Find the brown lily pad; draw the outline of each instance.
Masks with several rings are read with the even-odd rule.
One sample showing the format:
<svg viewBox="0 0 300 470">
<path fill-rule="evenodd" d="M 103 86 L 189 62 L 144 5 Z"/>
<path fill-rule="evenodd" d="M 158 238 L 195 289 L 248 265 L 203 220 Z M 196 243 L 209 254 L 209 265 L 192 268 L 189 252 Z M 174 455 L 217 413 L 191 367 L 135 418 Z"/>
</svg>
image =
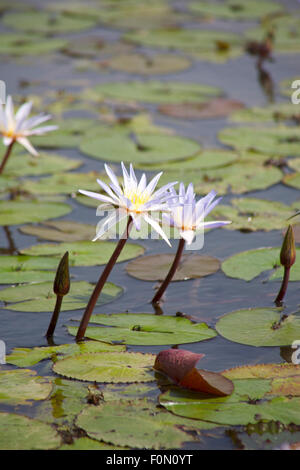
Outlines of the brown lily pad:
<svg viewBox="0 0 300 470">
<path fill-rule="evenodd" d="M 174 259 L 174 254 L 160 254 L 156 255 L 143 256 L 127 264 L 126 269 L 127 273 L 135 278 L 147 281 L 160 281 L 164 280 L 169 270 Z M 213 257 L 194 254 L 187 254 L 182 256 L 181 261 L 172 281 L 179 281 L 204 277 L 219 271 L 220 266 L 219 260 Z"/>
<path fill-rule="evenodd" d="M 210 101 L 203 103 L 190 103 L 168 104 L 162 105 L 159 107 L 159 111 L 164 114 L 175 118 L 186 119 L 208 119 L 212 118 L 225 117 L 237 110 L 244 108 L 244 104 L 239 101 L 230 99 L 221 98 L 217 98 Z"/>
</svg>

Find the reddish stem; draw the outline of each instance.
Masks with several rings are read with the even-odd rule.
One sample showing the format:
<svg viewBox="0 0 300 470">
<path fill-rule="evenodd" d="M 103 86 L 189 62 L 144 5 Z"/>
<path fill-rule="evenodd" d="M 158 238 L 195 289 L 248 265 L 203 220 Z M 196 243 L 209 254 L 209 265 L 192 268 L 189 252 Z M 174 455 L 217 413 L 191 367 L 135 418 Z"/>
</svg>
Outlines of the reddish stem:
<svg viewBox="0 0 300 470">
<path fill-rule="evenodd" d="M 118 258 L 127 240 L 131 229 L 132 221 L 131 215 L 129 217 L 126 229 L 124 233 L 118 243 L 109 261 L 103 271 L 96 285 L 87 305 L 86 309 L 84 313 L 79 327 L 77 332 L 76 341 L 81 341 L 83 338 L 91 316 L 96 303 L 99 296 L 110 273 Z"/>
<path fill-rule="evenodd" d="M 13 146 L 15 142 L 15 140 L 12 140 L 12 141 L 9 146 L 8 146 L 5 154 L 3 158 L 2 162 L 0 166 L 0 175 L 1 175 L 9 157 Z"/>
<path fill-rule="evenodd" d="M 285 267 L 284 270 L 284 275 L 280 290 L 275 300 L 275 304 L 278 305 L 280 305 L 286 293 L 288 285 L 290 272 L 290 267 Z"/>
<path fill-rule="evenodd" d="M 48 338 L 52 337 L 54 333 L 57 322 L 61 308 L 63 297 L 64 296 L 58 295 L 57 296 L 56 302 L 53 314 L 47 331 L 46 336 Z"/>
<path fill-rule="evenodd" d="M 164 281 L 163 282 L 155 295 L 152 300 L 152 304 L 158 304 L 160 300 L 172 279 L 178 267 L 184 248 L 185 244 L 185 241 L 182 237 L 179 242 L 177 252 L 175 256 L 174 260 L 168 273 Z"/>
</svg>

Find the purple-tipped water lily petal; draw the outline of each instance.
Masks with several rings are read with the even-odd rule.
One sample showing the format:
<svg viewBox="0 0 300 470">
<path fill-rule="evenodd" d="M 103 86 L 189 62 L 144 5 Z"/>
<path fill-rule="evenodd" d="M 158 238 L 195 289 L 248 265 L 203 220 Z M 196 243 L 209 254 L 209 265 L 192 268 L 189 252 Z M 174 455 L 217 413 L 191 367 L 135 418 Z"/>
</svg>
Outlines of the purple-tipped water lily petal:
<svg viewBox="0 0 300 470">
<path fill-rule="evenodd" d="M 26 150 L 34 156 L 39 156 L 39 154 L 31 144 L 27 138 L 25 137 L 19 137 L 15 140 L 19 143 L 26 148 Z"/>
<path fill-rule="evenodd" d="M 101 201 L 103 202 L 107 202 L 113 205 L 115 205 L 115 201 L 111 198 L 107 196 L 97 193 L 89 191 L 83 190 L 78 190 L 78 192 L 85 195 Z"/>
</svg>

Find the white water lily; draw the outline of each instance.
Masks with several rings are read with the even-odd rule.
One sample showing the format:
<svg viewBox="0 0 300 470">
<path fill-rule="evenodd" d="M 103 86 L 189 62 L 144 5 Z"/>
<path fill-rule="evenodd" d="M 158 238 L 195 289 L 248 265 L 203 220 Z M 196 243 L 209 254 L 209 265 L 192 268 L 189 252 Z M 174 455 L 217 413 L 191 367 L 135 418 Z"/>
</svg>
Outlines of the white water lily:
<svg viewBox="0 0 300 470">
<path fill-rule="evenodd" d="M 5 146 L 10 146 L 13 142 L 17 142 L 27 149 L 32 155 L 37 156 L 39 155 L 28 139 L 29 136 L 34 135 L 42 135 L 46 133 L 57 129 L 58 127 L 53 125 L 38 127 L 42 123 L 51 119 L 51 115 L 40 114 L 29 118 L 32 106 L 32 102 L 25 103 L 20 107 L 16 113 L 14 113 L 14 107 L 12 98 L 8 95 L 5 107 L 0 107 L 0 133 L 3 137 L 3 142 Z"/>
<path fill-rule="evenodd" d="M 109 185 L 98 179 L 98 183 L 107 195 L 97 193 L 83 190 L 78 191 L 83 194 L 98 200 L 105 204 L 98 206 L 98 211 L 106 210 L 111 213 L 103 222 L 98 225 L 95 240 L 100 238 L 124 218 L 131 216 L 136 229 L 140 232 L 142 219 L 148 224 L 171 246 L 168 238 L 157 221 L 151 216 L 151 212 L 169 211 L 167 201 L 170 196 L 169 190 L 173 187 L 176 182 L 170 183 L 155 191 L 158 182 L 162 172 L 157 175 L 147 184 L 146 174 L 143 174 L 139 182 L 137 179 L 131 163 L 129 174 L 122 161 L 121 165 L 123 174 L 123 183 L 120 187 L 117 177 L 109 166 L 105 164 L 105 169 L 110 181 Z"/>
<path fill-rule="evenodd" d="M 180 237 L 184 239 L 189 246 L 192 242 L 198 231 L 209 228 L 214 228 L 229 224 L 232 222 L 230 221 L 211 221 L 205 222 L 204 219 L 222 199 L 221 197 L 215 200 L 216 192 L 212 191 L 207 195 L 196 202 L 196 199 L 192 182 L 189 186 L 188 185 L 186 192 L 183 183 L 180 183 L 178 196 L 174 188 L 170 188 L 170 192 L 173 197 L 169 200 L 169 204 L 171 212 L 164 214 L 164 218 L 170 227 L 176 227 L 179 231 Z"/>
</svg>

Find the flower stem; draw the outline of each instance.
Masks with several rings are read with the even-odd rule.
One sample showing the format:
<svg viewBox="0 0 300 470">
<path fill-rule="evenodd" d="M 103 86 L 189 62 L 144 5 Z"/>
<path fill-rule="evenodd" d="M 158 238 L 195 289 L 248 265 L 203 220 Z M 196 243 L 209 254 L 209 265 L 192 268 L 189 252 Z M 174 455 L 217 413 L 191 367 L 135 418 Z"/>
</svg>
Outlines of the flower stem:
<svg viewBox="0 0 300 470">
<path fill-rule="evenodd" d="M 177 252 L 171 267 L 164 281 L 163 282 L 155 295 L 152 300 L 152 304 L 158 304 L 160 300 L 172 279 L 178 267 L 184 248 L 185 244 L 185 241 L 182 237 L 179 242 Z"/>
<path fill-rule="evenodd" d="M 133 217 L 129 216 L 126 229 L 124 233 L 118 243 L 109 261 L 103 271 L 96 285 L 87 305 L 86 309 L 84 313 L 79 327 L 77 332 L 76 341 L 81 341 L 85 334 L 86 329 L 95 306 L 98 298 L 110 273 L 118 258 L 128 238 L 132 224 L 132 218 Z"/>
<path fill-rule="evenodd" d="M 62 295 L 57 295 L 56 303 L 55 306 L 53 314 L 47 331 L 46 336 L 48 338 L 52 337 L 54 333 L 57 322 L 61 308 L 63 297 Z"/>
<path fill-rule="evenodd" d="M 286 293 L 288 285 L 290 272 L 290 267 L 285 267 L 284 270 L 284 275 L 280 290 L 275 300 L 275 304 L 279 306 L 281 303 Z"/>
<path fill-rule="evenodd" d="M 2 174 L 4 168 L 9 157 L 13 146 L 15 142 L 15 140 L 12 140 L 12 141 L 7 148 L 6 152 L 3 158 L 2 162 L 0 166 L 0 174 Z"/>
</svg>

